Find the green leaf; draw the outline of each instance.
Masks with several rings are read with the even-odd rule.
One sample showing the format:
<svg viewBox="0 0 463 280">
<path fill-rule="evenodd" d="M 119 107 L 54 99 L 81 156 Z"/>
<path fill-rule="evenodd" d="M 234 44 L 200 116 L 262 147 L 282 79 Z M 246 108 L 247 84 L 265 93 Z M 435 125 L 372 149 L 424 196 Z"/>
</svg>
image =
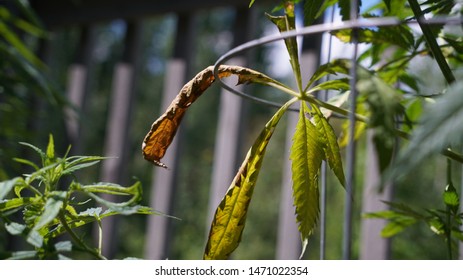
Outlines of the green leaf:
<svg viewBox="0 0 463 280">
<path fill-rule="evenodd" d="M 121 214 L 126 215 L 136 214 L 149 215 L 158 215 L 166 217 L 178 219 L 178 218 L 161 213 L 154 210 L 148 207 L 139 205 L 133 206 L 124 206 L 112 208 L 107 210 L 103 213 L 97 209 L 101 209 L 100 207 L 96 208 L 91 208 L 78 214 L 76 217 L 72 216 L 66 216 L 66 221 L 70 229 L 74 229 L 105 218 L 108 217 Z M 49 237 L 54 238 L 66 232 L 65 228 L 59 223 L 56 228 L 49 232 Z"/>
<path fill-rule="evenodd" d="M 357 29 L 358 35 L 357 39 L 359 43 L 367 43 L 379 45 L 380 44 L 389 44 L 393 45 L 398 46 L 406 50 L 412 50 L 415 44 L 414 40 L 414 36 L 409 27 L 400 25 L 400 26 L 391 27 L 374 29 Z M 352 35 L 351 30 L 344 30 L 332 31 L 331 34 L 336 37 L 340 40 L 345 43 L 350 43 L 352 39 L 351 37 Z"/>
<path fill-rule="evenodd" d="M 141 196 L 142 192 L 141 184 L 140 182 L 136 182 L 136 183 L 129 187 L 124 187 L 120 185 L 112 183 L 102 182 L 98 183 L 95 183 L 97 184 L 79 186 L 79 190 L 86 192 L 102 193 L 118 195 L 134 195 Z"/>
<path fill-rule="evenodd" d="M 350 18 L 351 4 L 351 0 L 339 0 L 338 3 L 340 10 L 340 14 L 342 18 L 343 21 L 349 20 Z M 358 13 L 360 11 L 360 7 L 362 4 L 361 0 L 358 0 L 358 4 L 357 11 Z"/>
<path fill-rule="evenodd" d="M 369 127 L 373 128 L 373 139 L 378 156 L 378 161 L 381 173 L 389 166 L 392 159 L 395 144 L 396 130 L 396 118 L 402 114 L 404 110 L 400 103 L 401 99 L 400 96 L 395 89 L 391 87 L 382 80 L 363 68 L 358 68 L 358 77 L 359 79 L 356 86 L 362 96 L 365 96 L 370 115 Z"/>
<path fill-rule="evenodd" d="M 308 26 L 312 24 L 321 14 L 321 8 L 325 1 L 327 0 L 313 0 L 311 1 L 304 1 L 304 25 Z"/>
<path fill-rule="evenodd" d="M 336 91 L 349 90 L 350 88 L 349 79 L 345 78 L 341 79 L 329 80 L 327 81 L 319 84 L 315 86 L 308 91 L 308 93 L 312 93 L 316 91 L 325 90 L 338 90 Z"/>
<path fill-rule="evenodd" d="M 251 0 L 249 4 L 249 8 L 251 8 L 255 1 L 256 0 Z"/>
<path fill-rule="evenodd" d="M 438 217 L 433 217 L 427 221 L 427 223 L 431 231 L 438 235 L 442 235 L 445 234 L 445 229 L 446 227 L 444 222 Z"/>
<path fill-rule="evenodd" d="M 266 125 L 253 144 L 248 153 L 226 194 L 217 208 L 211 226 L 208 239 L 203 259 L 227 259 L 232 252 L 238 247 L 245 224 L 247 212 L 268 143 L 272 136 L 276 126 L 286 110 L 297 99 L 293 99 L 281 107 Z"/>
<path fill-rule="evenodd" d="M 411 217 L 402 216 L 401 218 L 398 218 L 391 221 L 385 226 L 381 232 L 381 236 L 385 238 L 388 238 L 393 236 L 401 232 L 410 226 L 417 223 L 417 220 Z"/>
<path fill-rule="evenodd" d="M 445 189 L 443 196 L 443 199 L 446 206 L 450 208 L 450 209 L 454 214 L 458 213 L 460 202 L 460 200 L 458 194 L 456 190 L 452 184 L 449 184 Z"/>
<path fill-rule="evenodd" d="M 55 155 L 54 140 L 52 135 L 50 133 L 49 138 L 49 140 L 46 153 L 46 156 L 50 163 L 53 163 L 55 159 Z"/>
<path fill-rule="evenodd" d="M 337 107 L 342 108 L 340 107 L 344 107 L 348 104 L 349 94 L 350 96 L 350 91 L 345 91 L 330 98 L 327 103 L 328 103 Z M 333 114 L 333 111 L 330 110 L 323 107 L 319 109 L 321 110 L 321 111 L 325 117 L 325 118 L 330 119 Z"/>
<path fill-rule="evenodd" d="M 12 260 L 20 260 L 31 259 L 35 259 L 37 256 L 38 252 L 36 251 L 16 251 L 18 252 L 13 252 L 11 257 L 7 259 Z"/>
<path fill-rule="evenodd" d="M 277 27 L 281 33 L 292 30 L 296 30 L 295 19 L 294 3 L 290 3 L 288 0 L 285 4 L 285 16 L 274 16 L 267 14 L 267 16 Z M 290 57 L 290 61 L 299 91 L 302 92 L 302 86 L 301 73 L 299 61 L 298 46 L 296 37 L 291 37 L 284 40 L 288 53 Z"/>
<path fill-rule="evenodd" d="M 36 170 L 39 170 L 40 169 L 36 164 L 31 161 L 24 159 L 17 158 L 13 158 L 13 160 L 19 163 L 27 165 L 32 167 Z"/>
<path fill-rule="evenodd" d="M 29 232 L 29 233 L 26 240 L 27 242 L 35 247 L 39 248 L 42 247 L 43 243 L 43 238 L 39 232 L 33 229 Z"/>
<path fill-rule="evenodd" d="M 314 106 L 315 110 L 314 118 L 315 124 L 319 132 L 319 136 L 322 143 L 326 143 L 323 147 L 326 160 L 338 179 L 342 186 L 345 187 L 345 176 L 343 170 L 342 161 L 339 147 L 336 136 L 334 130 L 328 121 L 317 107 Z"/>
<path fill-rule="evenodd" d="M 5 225 L 5 229 L 12 235 L 19 235 L 23 233 L 26 228 L 26 225 L 21 224 L 13 222 L 12 223 L 6 224 Z"/>
<path fill-rule="evenodd" d="M 18 17 L 12 15 L 9 11 L 9 10 L 3 7 L 0 7 L 0 18 L 2 18 L 5 22 L 9 22 L 13 24 L 19 29 L 33 36 L 38 37 L 42 37 L 44 38 L 46 34 L 45 30 L 29 22 Z"/>
<path fill-rule="evenodd" d="M 339 74 L 348 75 L 349 73 L 349 69 L 351 64 L 349 60 L 343 59 L 338 59 L 326 64 L 319 66 L 318 68 L 312 76 L 309 81 L 306 87 L 305 91 L 317 81 L 324 77 L 328 75 L 335 75 Z"/>
<path fill-rule="evenodd" d="M 0 201 L 5 198 L 8 194 L 19 182 L 23 182 L 23 179 L 19 177 L 17 177 L 6 181 L 0 182 Z"/>
<path fill-rule="evenodd" d="M 98 163 L 102 160 L 104 159 L 108 159 L 107 157 L 93 156 L 74 156 L 67 158 L 65 167 L 62 173 L 63 175 L 67 174 L 71 174 L 76 171 L 85 168 L 92 166 Z"/>
<path fill-rule="evenodd" d="M 0 201 L 0 212 L 4 212 L 9 210 L 25 206 L 35 201 L 31 198 L 14 198 L 9 200 L 4 201 Z"/>
<path fill-rule="evenodd" d="M 463 140 L 463 121 L 463 99 L 461 94 L 463 91 L 463 81 L 458 81 L 448 88 L 447 92 L 441 96 L 435 99 L 436 102 L 425 107 L 420 123 L 413 132 L 409 144 L 399 153 L 397 161 L 394 165 L 390 175 L 393 178 L 405 175 L 417 166 L 421 165 L 424 160 L 432 155 L 442 152 L 450 146 L 454 145 L 459 146 Z"/>
<path fill-rule="evenodd" d="M 39 219 L 35 225 L 33 229 L 35 230 L 39 230 L 44 227 L 46 226 L 56 218 L 59 212 L 62 208 L 63 204 L 67 194 L 67 192 L 63 191 L 55 191 L 50 194 L 52 195 L 47 199 L 47 200 L 45 204 L 43 213 L 40 215 Z"/>
<path fill-rule="evenodd" d="M 89 208 L 84 211 L 79 213 L 78 215 L 81 216 L 94 216 L 99 217 L 102 211 L 102 209 L 101 207 L 97 207 L 95 208 Z"/>
<path fill-rule="evenodd" d="M 54 246 L 56 251 L 59 252 L 71 252 L 72 250 L 72 243 L 69 241 L 63 241 L 56 243 Z"/>
<path fill-rule="evenodd" d="M 343 122 L 342 127 L 342 131 L 338 143 L 341 148 L 345 147 L 349 144 L 350 136 L 350 128 L 349 130 L 350 122 L 347 120 Z M 364 133 L 367 128 L 367 123 L 358 121 L 355 123 L 354 140 L 354 141 L 359 139 Z M 363 115 L 367 115 L 369 114 L 366 109 L 364 103 L 365 102 L 358 102 L 357 107 L 357 113 L 359 113 Z M 362 101 L 360 97 L 358 101 Z"/>
<path fill-rule="evenodd" d="M 84 192 L 87 195 L 99 203 L 107 207 L 116 211 L 123 212 L 127 211 L 126 207 L 130 207 L 137 203 L 141 200 L 142 196 L 142 189 L 141 182 L 138 181 L 129 187 L 123 187 L 119 185 L 110 183 L 101 183 L 90 185 L 85 185 L 83 186 L 78 183 L 74 182 L 72 184 L 72 188 L 78 191 Z M 103 193 L 117 195 L 130 195 L 133 197 L 128 200 L 124 202 L 118 203 L 108 201 L 94 194 L 95 193 Z"/>
<path fill-rule="evenodd" d="M 32 149 L 37 152 L 40 156 L 42 160 L 45 160 L 46 156 L 46 154 L 39 148 L 31 144 L 23 142 L 19 142 L 19 144 L 26 146 Z"/>
<path fill-rule="evenodd" d="M 299 120 L 297 124 L 290 153 L 291 164 L 293 185 L 293 194 L 294 204 L 296 208 L 296 218 L 303 245 L 301 257 L 304 252 L 309 238 L 316 227 L 319 215 L 319 199 L 318 176 L 321 165 L 324 158 L 324 144 L 321 139 L 322 137 L 317 129 L 306 116 L 309 110 L 303 101 L 301 105 Z"/>
<path fill-rule="evenodd" d="M 37 58 L 21 40 L 4 22 L 0 21 L 0 36 L 14 48 L 25 58 L 28 62 L 36 67 L 43 69 L 46 67 L 41 60 Z"/>
</svg>

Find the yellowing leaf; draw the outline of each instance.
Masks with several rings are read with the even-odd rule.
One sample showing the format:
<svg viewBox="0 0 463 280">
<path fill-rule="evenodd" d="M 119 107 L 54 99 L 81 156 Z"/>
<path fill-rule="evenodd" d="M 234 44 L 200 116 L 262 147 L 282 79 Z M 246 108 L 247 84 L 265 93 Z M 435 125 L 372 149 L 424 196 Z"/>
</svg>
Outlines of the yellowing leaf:
<svg viewBox="0 0 463 280">
<path fill-rule="evenodd" d="M 277 111 L 277 112 L 270 120 L 253 144 L 232 183 L 225 196 L 216 210 L 212 224 L 210 229 L 209 236 L 204 255 L 204 259 L 227 259 L 232 252 L 238 247 L 245 224 L 247 212 L 266 149 L 268 143 L 273 133 L 276 126 L 284 113 L 287 109 L 296 99 L 292 99 Z"/>
<path fill-rule="evenodd" d="M 306 116 L 309 110 L 303 102 L 301 107 L 299 120 L 296 127 L 296 131 L 293 138 L 293 144 L 291 148 L 290 154 L 293 184 L 293 192 L 294 204 L 296 208 L 296 218 L 303 245 L 302 255 L 304 253 L 309 237 L 313 232 L 317 224 L 319 215 L 319 199 L 318 176 L 319 172 L 324 156 L 323 143 L 319 132 Z"/>
</svg>

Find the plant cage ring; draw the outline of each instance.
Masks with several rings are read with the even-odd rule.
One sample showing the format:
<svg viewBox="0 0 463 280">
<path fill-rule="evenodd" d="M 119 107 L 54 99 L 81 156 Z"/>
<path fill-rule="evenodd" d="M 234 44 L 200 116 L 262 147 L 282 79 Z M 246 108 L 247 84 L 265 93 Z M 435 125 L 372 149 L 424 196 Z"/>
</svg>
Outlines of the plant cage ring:
<svg viewBox="0 0 463 280">
<path fill-rule="evenodd" d="M 284 32 L 277 34 L 270 35 L 259 38 L 240 45 L 228 51 L 217 60 L 214 65 L 213 72 L 215 79 L 219 81 L 220 86 L 234 94 L 249 100 L 272 107 L 279 108 L 284 105 L 261 98 L 256 97 L 231 87 L 222 81 L 222 80 L 218 75 L 218 69 L 226 61 L 250 49 L 273 42 L 293 37 L 310 35 L 332 31 L 340 31 L 340 30 L 365 28 L 384 27 L 402 25 L 413 25 L 420 24 L 437 25 L 441 24 L 458 25 L 463 23 L 463 16 L 457 17 L 435 17 L 431 19 L 423 19 L 404 21 L 394 18 L 388 17 L 368 19 L 361 19 L 331 23 L 324 23 L 305 27 L 294 30 Z M 292 108 L 287 109 L 291 111 L 299 111 L 298 109 Z"/>
</svg>

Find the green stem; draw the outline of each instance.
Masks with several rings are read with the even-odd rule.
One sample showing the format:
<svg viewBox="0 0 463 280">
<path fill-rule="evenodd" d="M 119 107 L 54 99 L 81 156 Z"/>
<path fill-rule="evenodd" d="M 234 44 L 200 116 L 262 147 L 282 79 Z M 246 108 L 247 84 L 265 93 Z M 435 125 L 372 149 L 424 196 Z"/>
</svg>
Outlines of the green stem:
<svg viewBox="0 0 463 280">
<path fill-rule="evenodd" d="M 453 259 L 451 242 L 452 240 L 452 235 L 451 237 L 452 231 L 452 226 L 451 211 L 450 206 L 446 205 L 446 219 L 447 217 L 446 226 L 446 235 L 447 251 L 449 260 Z M 451 159 L 447 158 L 447 185 L 451 186 L 452 184 L 452 163 Z"/>
<path fill-rule="evenodd" d="M 87 246 L 77 235 L 69 226 L 66 221 L 65 214 L 61 211 L 59 214 L 59 219 L 66 232 L 68 232 L 71 237 L 77 245 L 79 247 L 84 251 L 85 251 L 97 258 L 97 259 L 106 260 L 106 258 L 99 252 Z"/>
<path fill-rule="evenodd" d="M 301 99 L 308 102 L 312 104 L 315 104 L 326 109 L 330 110 L 343 116 L 348 117 L 350 113 L 350 111 L 341 108 L 326 102 L 320 100 L 310 95 L 305 96 L 301 97 Z M 366 117 L 362 115 L 356 113 L 354 118 L 358 121 L 365 122 L 363 123 L 368 123 L 369 119 Z"/>
<path fill-rule="evenodd" d="M 101 256 L 102 250 L 102 245 L 103 233 L 102 226 L 100 218 L 96 216 L 95 218 L 97 219 L 98 227 L 99 231 L 98 240 L 98 252 Z"/>
<path fill-rule="evenodd" d="M 441 50 L 437 42 L 429 25 L 425 24 L 421 20 L 423 13 L 419 4 L 416 0 L 410 0 L 408 1 L 416 19 L 417 19 L 420 27 L 423 33 L 425 39 L 432 53 L 448 84 L 454 83 L 455 78 Z"/>
</svg>

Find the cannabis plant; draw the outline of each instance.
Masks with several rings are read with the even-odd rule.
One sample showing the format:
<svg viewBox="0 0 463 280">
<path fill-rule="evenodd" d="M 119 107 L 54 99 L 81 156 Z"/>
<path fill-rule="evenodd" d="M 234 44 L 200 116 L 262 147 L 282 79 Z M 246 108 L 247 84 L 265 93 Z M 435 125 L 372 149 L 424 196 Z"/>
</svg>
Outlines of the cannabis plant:
<svg viewBox="0 0 463 280">
<path fill-rule="evenodd" d="M 68 156 L 69 149 L 63 157 L 58 157 L 55 152 L 53 137 L 50 135 L 49 141 L 46 151 L 27 143 L 20 143 L 35 151 L 39 155 L 41 160 L 39 164 L 26 159 L 15 159 L 16 161 L 32 168 L 33 172 L 0 183 L 0 216 L 8 233 L 12 235 L 22 236 L 31 247 L 32 250 L 13 252 L 6 256 L 11 259 L 67 259 L 73 251 L 85 252 L 90 258 L 105 259 L 101 252 L 103 242 L 101 238 L 102 234 L 101 220 L 107 217 L 117 215 L 146 214 L 157 214 L 154 210 L 139 204 L 142 194 L 142 188 L 141 183 L 137 181 L 131 187 L 124 187 L 116 184 L 103 182 L 88 184 L 84 184 L 77 181 L 75 172 L 95 165 L 104 158 L 97 156 Z M 76 231 L 80 228 L 91 223 L 97 223 L 100 233 L 97 247 L 84 242 L 84 234 Z M 112 202 L 102 198 L 100 194 L 108 194 L 129 198 L 123 202 Z M 70 240 L 63 238 L 66 233 Z M 102 206 L 97 207 L 96 203 Z"/>
</svg>

